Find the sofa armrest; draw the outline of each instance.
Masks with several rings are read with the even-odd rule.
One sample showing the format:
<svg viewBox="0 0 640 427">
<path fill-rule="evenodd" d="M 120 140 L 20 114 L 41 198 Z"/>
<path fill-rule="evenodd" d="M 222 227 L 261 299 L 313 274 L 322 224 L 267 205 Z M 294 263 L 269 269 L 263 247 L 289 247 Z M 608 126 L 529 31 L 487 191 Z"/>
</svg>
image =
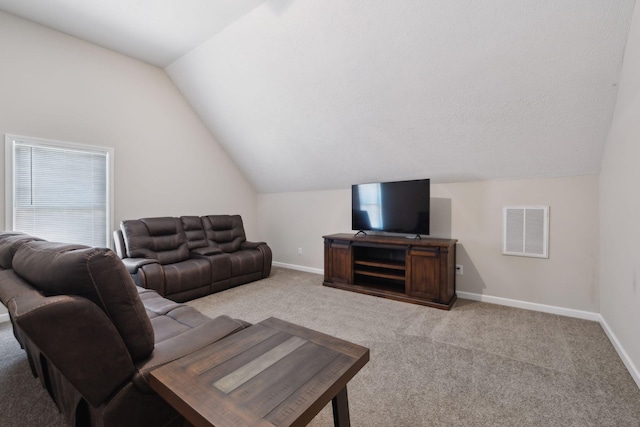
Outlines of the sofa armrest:
<svg viewBox="0 0 640 427">
<path fill-rule="evenodd" d="M 137 269 L 136 273 L 131 273 L 134 283 L 139 287 L 154 290 L 163 296 L 166 296 L 166 287 L 164 270 L 163 265 L 157 262 L 144 264 Z"/>
<path fill-rule="evenodd" d="M 139 268 L 145 265 L 159 263 L 159 261 L 155 259 L 141 258 L 124 258 L 122 260 L 127 270 L 131 274 L 136 274 Z"/>
<path fill-rule="evenodd" d="M 266 242 L 255 242 L 245 241 L 241 243 L 240 248 L 241 250 L 245 249 L 256 249 L 260 251 L 262 255 L 263 266 L 262 271 L 262 278 L 267 278 L 270 274 L 272 263 L 272 252 L 270 248 Z"/>
<path fill-rule="evenodd" d="M 213 255 L 221 254 L 222 250 L 218 247 L 210 246 L 205 247 L 192 249 L 191 249 L 190 253 L 192 258 L 200 258 Z"/>
<path fill-rule="evenodd" d="M 240 249 L 256 249 L 260 246 L 262 245 L 266 245 L 266 242 L 257 242 L 243 241 L 240 245 Z"/>
<path fill-rule="evenodd" d="M 135 371 L 133 363 L 125 345 L 114 325 L 100 308 L 85 298 L 74 296 L 62 296 L 44 297 L 39 294 L 30 294 L 10 300 L 9 306 L 13 319 L 30 342 L 44 355 L 48 362 L 54 365 L 90 404 L 97 407 L 127 381 Z"/>
</svg>

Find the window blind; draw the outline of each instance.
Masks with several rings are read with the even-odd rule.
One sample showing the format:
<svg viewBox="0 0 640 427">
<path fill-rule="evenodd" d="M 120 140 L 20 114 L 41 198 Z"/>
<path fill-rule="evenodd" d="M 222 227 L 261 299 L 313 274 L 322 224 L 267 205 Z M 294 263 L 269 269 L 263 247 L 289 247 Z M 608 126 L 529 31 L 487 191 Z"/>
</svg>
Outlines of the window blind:
<svg viewBox="0 0 640 427">
<path fill-rule="evenodd" d="M 59 241 L 107 248 L 108 242 L 110 216 L 108 179 L 109 167 L 109 152 L 102 150 L 80 149 L 75 146 L 63 147 L 58 145 L 54 146 L 26 141 L 13 141 L 13 229 L 52 241 Z"/>
</svg>

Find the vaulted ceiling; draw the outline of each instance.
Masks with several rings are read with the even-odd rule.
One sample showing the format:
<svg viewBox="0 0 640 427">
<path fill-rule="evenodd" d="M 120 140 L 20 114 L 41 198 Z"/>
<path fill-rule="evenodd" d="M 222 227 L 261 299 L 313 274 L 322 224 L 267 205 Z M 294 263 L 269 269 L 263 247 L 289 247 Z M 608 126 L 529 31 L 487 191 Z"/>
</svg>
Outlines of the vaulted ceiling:
<svg viewBox="0 0 640 427">
<path fill-rule="evenodd" d="M 438 182 L 566 176 L 598 173 L 615 103 L 623 53 L 635 0 L 500 0 L 485 2 L 418 0 L 389 1 L 293 0 L 0 0 L 0 9 L 164 68 L 218 141 L 260 192 L 275 192 L 346 188 L 353 183 L 429 177 Z"/>
</svg>

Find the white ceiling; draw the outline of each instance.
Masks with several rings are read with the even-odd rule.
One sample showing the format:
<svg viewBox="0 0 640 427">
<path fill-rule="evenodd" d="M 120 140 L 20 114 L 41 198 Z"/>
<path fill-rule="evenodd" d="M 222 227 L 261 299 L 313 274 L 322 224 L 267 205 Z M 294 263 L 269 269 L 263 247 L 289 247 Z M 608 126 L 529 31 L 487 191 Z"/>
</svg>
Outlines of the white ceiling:
<svg viewBox="0 0 640 427">
<path fill-rule="evenodd" d="M 388 1 L 300 0 L 224 1 L 0 0 L 0 8 L 114 50 L 163 66 L 187 100 L 260 193 L 345 188 L 354 183 L 427 177 L 439 182 L 566 176 L 598 173 L 613 112 L 626 39 L 635 0 L 497 0 L 486 2 L 419 0 Z"/>
<path fill-rule="evenodd" d="M 251 11 L 266 0 L 0 0 L 0 9 L 43 25 L 101 46 L 161 67 L 166 66 L 223 29 L 232 22 Z"/>
</svg>

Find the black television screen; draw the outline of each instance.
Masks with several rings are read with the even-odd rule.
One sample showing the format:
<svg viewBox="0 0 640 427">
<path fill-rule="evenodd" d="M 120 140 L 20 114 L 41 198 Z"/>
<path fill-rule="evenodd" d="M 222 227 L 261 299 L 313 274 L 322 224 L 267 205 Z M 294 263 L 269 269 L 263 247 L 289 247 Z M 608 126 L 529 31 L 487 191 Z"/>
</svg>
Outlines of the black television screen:
<svg viewBox="0 0 640 427">
<path fill-rule="evenodd" d="M 352 230 L 379 231 L 416 234 L 429 234 L 430 190 L 430 179 L 416 180 L 352 185 Z"/>
</svg>

